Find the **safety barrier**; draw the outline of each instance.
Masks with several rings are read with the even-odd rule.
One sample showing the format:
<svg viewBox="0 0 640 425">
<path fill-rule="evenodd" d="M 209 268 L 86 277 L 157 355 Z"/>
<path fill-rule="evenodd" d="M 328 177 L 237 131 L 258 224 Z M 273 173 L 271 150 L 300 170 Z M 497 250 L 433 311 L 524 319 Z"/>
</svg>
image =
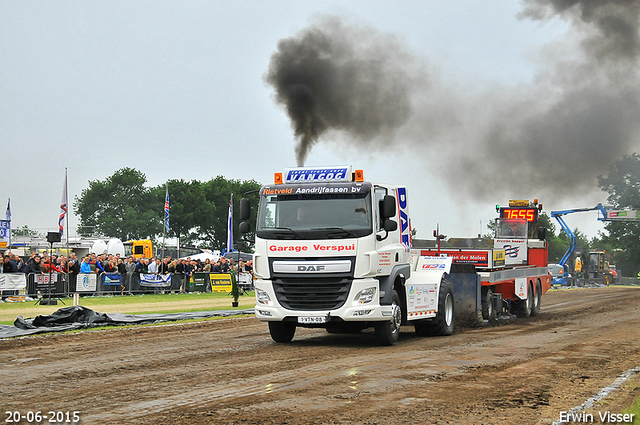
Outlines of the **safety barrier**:
<svg viewBox="0 0 640 425">
<path fill-rule="evenodd" d="M 3 297 L 20 294 L 35 298 L 52 296 L 57 298 L 71 297 L 76 293 L 87 296 L 112 295 L 153 294 L 192 292 L 231 292 L 231 276 L 228 272 L 220 274 L 197 272 L 190 276 L 183 274 L 175 273 L 163 275 L 134 273 L 130 274 L 100 272 L 89 274 L 44 273 L 14 274 L 0 274 L 0 283 L 14 281 L 19 277 L 20 284 L 6 285 L 11 290 L 6 290 L 0 284 L 0 293 Z M 238 283 L 242 292 L 253 290 L 253 279 L 251 273 L 241 273 Z M 20 276 L 25 276 L 24 282 Z"/>
</svg>

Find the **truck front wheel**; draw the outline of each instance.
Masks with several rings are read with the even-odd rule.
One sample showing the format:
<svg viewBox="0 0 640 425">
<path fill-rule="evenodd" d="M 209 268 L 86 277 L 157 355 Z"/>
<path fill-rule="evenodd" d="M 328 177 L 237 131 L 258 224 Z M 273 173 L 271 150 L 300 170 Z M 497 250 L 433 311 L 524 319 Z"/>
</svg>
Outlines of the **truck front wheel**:
<svg viewBox="0 0 640 425">
<path fill-rule="evenodd" d="M 296 326 L 293 324 L 285 322 L 270 321 L 268 323 L 270 334 L 273 340 L 278 343 L 286 343 L 291 342 L 295 334 Z"/>
<path fill-rule="evenodd" d="M 395 344 L 398 340 L 402 318 L 402 311 L 399 297 L 396 291 L 394 289 L 392 297 L 392 315 L 391 320 L 377 323 L 375 326 L 375 331 L 376 337 L 379 343 L 384 346 L 390 346 Z"/>
</svg>

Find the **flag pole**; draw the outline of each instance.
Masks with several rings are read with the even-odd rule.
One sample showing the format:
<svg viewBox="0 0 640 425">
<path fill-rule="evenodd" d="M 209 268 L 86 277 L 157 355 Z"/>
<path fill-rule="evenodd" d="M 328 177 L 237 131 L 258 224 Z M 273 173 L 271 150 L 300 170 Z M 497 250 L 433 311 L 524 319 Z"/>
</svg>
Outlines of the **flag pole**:
<svg viewBox="0 0 640 425">
<path fill-rule="evenodd" d="M 166 239 L 166 233 L 168 229 L 169 225 L 169 200 L 168 187 L 168 183 L 167 181 L 165 185 L 166 189 L 165 201 L 164 210 L 163 236 L 162 253 L 162 257 L 164 260 L 165 255 Z"/>
<path fill-rule="evenodd" d="M 66 224 L 67 232 L 66 236 L 66 240 L 67 256 L 69 256 L 69 234 L 70 230 L 69 225 L 69 209 L 67 205 Z M 65 167 L 65 197 L 66 198 L 68 203 L 68 186 L 67 171 L 67 167 Z"/>
<path fill-rule="evenodd" d="M 5 218 L 9 221 L 9 232 L 8 245 L 7 249 L 11 250 L 12 238 L 11 233 L 12 235 L 11 226 L 11 213 L 10 202 L 10 198 L 8 198 L 8 204 Z"/>
</svg>

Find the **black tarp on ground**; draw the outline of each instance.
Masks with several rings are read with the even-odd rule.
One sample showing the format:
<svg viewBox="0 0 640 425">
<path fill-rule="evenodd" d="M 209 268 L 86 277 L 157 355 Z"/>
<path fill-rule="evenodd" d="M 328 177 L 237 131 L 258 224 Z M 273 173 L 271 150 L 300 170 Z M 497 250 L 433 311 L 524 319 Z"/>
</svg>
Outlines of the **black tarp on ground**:
<svg viewBox="0 0 640 425">
<path fill-rule="evenodd" d="M 240 310 L 225 310 L 161 314 L 146 314 L 136 315 L 116 313 L 100 313 L 82 306 L 68 306 L 60 309 L 50 315 L 39 315 L 32 319 L 24 319 L 21 315 L 16 318 L 14 326 L 6 325 L 0 325 L 0 339 L 5 338 L 30 335 L 40 333 L 55 332 L 103 326 L 113 326 L 137 324 L 143 324 L 190 319 L 199 319 L 220 316 L 229 316 L 254 313 L 254 309 Z"/>
</svg>

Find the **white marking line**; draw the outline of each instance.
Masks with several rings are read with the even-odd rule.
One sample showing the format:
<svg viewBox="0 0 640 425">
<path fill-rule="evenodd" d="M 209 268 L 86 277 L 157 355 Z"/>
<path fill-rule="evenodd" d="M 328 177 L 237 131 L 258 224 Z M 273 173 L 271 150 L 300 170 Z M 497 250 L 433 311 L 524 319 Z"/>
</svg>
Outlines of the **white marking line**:
<svg viewBox="0 0 640 425">
<path fill-rule="evenodd" d="M 610 385 L 600 390 L 597 394 L 590 398 L 581 405 L 573 408 L 568 411 L 567 414 L 575 414 L 579 412 L 583 412 L 586 408 L 592 408 L 594 404 L 607 396 L 612 392 L 617 389 L 628 379 L 634 374 L 640 372 L 640 367 L 636 367 L 625 372 L 619 377 Z M 558 421 L 553 422 L 553 425 L 560 425 L 568 423 L 568 422 L 558 420 Z"/>
</svg>

